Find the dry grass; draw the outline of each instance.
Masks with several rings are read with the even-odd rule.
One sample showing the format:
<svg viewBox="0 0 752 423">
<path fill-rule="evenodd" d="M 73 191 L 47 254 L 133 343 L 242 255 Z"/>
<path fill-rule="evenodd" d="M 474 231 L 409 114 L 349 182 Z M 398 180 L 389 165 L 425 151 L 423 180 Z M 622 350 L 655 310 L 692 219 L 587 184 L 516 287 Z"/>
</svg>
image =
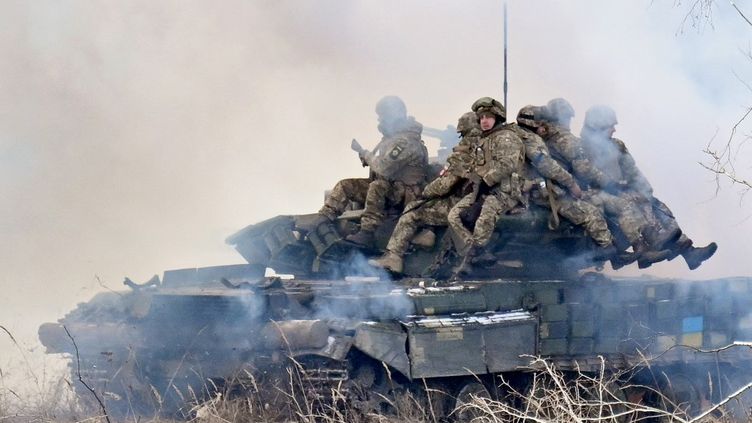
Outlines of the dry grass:
<svg viewBox="0 0 752 423">
<path fill-rule="evenodd" d="M 221 387 L 208 379 L 201 394 L 189 388 L 177 394 L 187 405 L 181 420 L 199 423 L 258 422 L 340 423 L 389 423 L 396 422 L 435 423 L 453 420 L 479 422 L 580 422 L 584 423 L 607 422 L 728 422 L 732 420 L 722 407 L 715 407 L 700 417 L 692 418 L 683 412 L 686 404 L 673 404 L 669 398 L 652 389 L 624 382 L 624 374 L 609 373 L 605 361 L 601 362 L 600 373 L 563 372 L 544 359 L 532 357 L 530 372 L 524 383 L 507 381 L 497 376 L 495 383 L 500 395 L 495 398 L 471 395 L 445 418 L 434 406 L 449 396 L 449 389 L 436 388 L 425 385 L 423 390 L 393 389 L 389 395 L 379 394 L 383 410 L 364 409 L 363 404 L 347 395 L 345 386 L 335 386 L 324 399 L 317 395 L 302 375 L 302 367 L 295 360 L 275 386 L 263 385 L 249 372 L 245 372 L 233 382 Z M 73 389 L 75 382 L 66 377 L 50 378 L 46 369 L 34 369 L 28 360 L 24 360 L 31 389 L 21 395 L 5 385 L 5 375 L 0 370 L 0 423 L 41 422 L 78 422 L 106 423 L 109 417 L 112 421 L 136 421 L 146 423 L 166 423 L 178 421 L 161 417 L 135 416 L 133 410 L 125 416 L 115 416 L 112 409 L 104 416 L 98 403 L 89 391 Z M 158 412 L 163 411 L 163 399 L 157 389 L 152 389 Z M 646 392 L 652 398 L 648 402 Z"/>
</svg>

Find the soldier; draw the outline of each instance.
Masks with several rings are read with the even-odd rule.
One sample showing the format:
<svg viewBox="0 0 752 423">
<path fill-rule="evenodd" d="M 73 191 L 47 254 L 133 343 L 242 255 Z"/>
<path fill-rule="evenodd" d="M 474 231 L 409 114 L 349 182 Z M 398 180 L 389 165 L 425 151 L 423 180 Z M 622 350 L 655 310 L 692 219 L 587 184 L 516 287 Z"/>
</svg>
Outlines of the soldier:
<svg viewBox="0 0 752 423">
<path fill-rule="evenodd" d="M 560 215 L 576 225 L 582 227 L 600 249 L 596 256 L 615 260 L 616 250 L 613 246 L 613 239 L 604 216 L 596 206 L 580 199 L 584 194 L 571 173 L 557 160 L 553 158 L 543 140 L 538 134 L 542 134 L 543 124 L 542 120 L 543 108 L 526 105 L 519 111 L 516 124 L 509 125 L 522 139 L 526 149 L 526 158 L 531 167 L 526 174 L 525 190 L 533 202 L 540 206 L 547 207 L 551 210 L 550 229 L 557 229 Z"/>
<path fill-rule="evenodd" d="M 586 113 L 585 120 L 581 135 L 585 152 L 597 168 L 601 170 L 600 179 L 591 182 L 610 191 L 616 196 L 627 200 L 638 206 L 648 221 L 652 232 L 664 232 L 681 234 L 677 241 L 669 246 L 671 254 L 667 258 L 672 259 L 679 255 L 683 257 L 689 268 L 693 271 L 716 252 L 718 246 L 714 241 L 702 248 L 694 247 L 692 240 L 682 233 L 673 214 L 667 206 L 653 196 L 652 186 L 637 167 L 633 158 L 622 141 L 613 137 L 617 120 L 615 112 L 609 106 L 593 106 Z"/>
<path fill-rule="evenodd" d="M 428 167 L 428 156 L 426 148 L 421 139 L 422 125 L 412 117 L 408 117 L 404 102 L 397 96 L 386 96 L 377 103 L 376 110 L 379 121 L 378 129 L 383 136 L 372 152 L 360 149 L 359 154 L 363 166 L 371 166 L 370 178 L 352 178 L 339 181 L 328 196 L 323 207 L 318 211 L 319 217 L 302 229 L 313 229 L 321 223 L 334 221 L 339 215 L 343 213 L 350 202 L 354 201 L 366 205 L 361 219 L 359 232 L 347 237 L 349 241 L 368 247 L 372 246 L 374 239 L 374 231 L 382 222 L 387 205 L 397 206 L 406 204 L 417 198 L 426 182 Z M 353 149 L 360 145 L 354 142 Z"/>
<path fill-rule="evenodd" d="M 450 210 L 459 200 L 467 189 L 468 179 L 472 171 L 472 159 L 469 153 L 476 143 L 481 133 L 475 112 L 468 112 L 460 118 L 457 127 L 457 132 L 461 135 L 461 140 L 447 159 L 447 164 L 439 177 L 435 179 L 426 186 L 422 194 L 423 200 L 418 200 L 407 205 L 390 238 L 384 255 L 378 259 L 368 261 L 370 265 L 386 269 L 395 273 L 401 273 L 403 269 L 403 257 L 420 226 L 447 226 L 447 216 Z"/>
<path fill-rule="evenodd" d="M 514 132 L 505 128 L 506 112 L 503 105 L 490 97 L 479 98 L 473 105 L 472 109 L 478 117 L 482 132 L 475 149 L 471 152 L 475 166 L 470 178 L 473 183 L 473 192 L 465 196 L 449 211 L 448 222 L 457 242 L 457 249 L 463 261 L 455 270 L 455 277 L 470 270 L 472 258 L 480 253 L 490 240 L 499 217 L 521 203 L 521 177 L 523 170 L 525 151 L 523 143 Z M 462 214 L 472 207 L 476 202 L 480 204 L 480 213 L 471 233 L 465 226 L 462 220 Z"/>
<path fill-rule="evenodd" d="M 581 141 L 570 132 L 569 123 L 574 115 L 574 109 L 564 98 L 550 100 L 544 110 L 544 116 L 548 122 L 543 124 L 541 131 L 552 156 L 577 178 L 586 189 L 585 200 L 599 208 L 605 215 L 613 218 L 635 252 L 631 259 L 625 255 L 621 255 L 612 261 L 612 266 L 616 269 L 637 259 L 641 267 L 645 267 L 669 257 L 671 251 L 662 249 L 664 245 L 676 237 L 679 233 L 668 231 L 661 233 L 652 231 L 646 218 L 634 204 L 599 188 L 600 187 L 589 182 L 595 180 L 603 180 L 604 176 L 598 167 L 593 165 L 583 149 Z"/>
</svg>

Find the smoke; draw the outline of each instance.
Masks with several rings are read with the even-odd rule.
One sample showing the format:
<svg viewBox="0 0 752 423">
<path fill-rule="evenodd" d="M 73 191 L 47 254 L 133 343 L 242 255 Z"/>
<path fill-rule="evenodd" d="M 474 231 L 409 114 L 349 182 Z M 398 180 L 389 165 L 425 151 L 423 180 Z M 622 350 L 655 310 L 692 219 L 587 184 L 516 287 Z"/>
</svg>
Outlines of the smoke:
<svg viewBox="0 0 752 423">
<path fill-rule="evenodd" d="M 243 226 L 278 214 L 305 213 L 319 209 L 325 191 L 341 178 L 367 175 L 348 145 L 354 136 L 369 150 L 378 142 L 374 104 L 386 94 L 397 94 L 405 101 L 408 113 L 430 128 L 452 124 L 481 96 L 501 97 L 502 53 L 501 3 L 495 1 L 463 2 L 346 2 L 326 0 L 314 3 L 287 0 L 270 3 L 234 2 L 212 5 L 195 1 L 107 3 L 67 2 L 7 2 L 0 20 L 0 182 L 1 287 L 14 299 L 2 307 L 0 321 L 20 339 L 33 341 L 38 323 L 55 319 L 103 288 L 95 276 L 114 289 L 125 274 L 140 281 L 161 270 L 243 262 L 222 240 Z M 564 96 L 577 109 L 572 131 L 577 133 L 585 110 L 593 104 L 610 104 L 620 116 L 616 136 L 624 140 L 660 198 L 668 204 L 685 230 L 699 245 L 718 240 L 719 252 L 698 270 L 690 273 L 680 260 L 650 267 L 648 274 L 696 279 L 752 274 L 749 209 L 727 185 L 716 195 L 713 177 L 698 166 L 704 146 L 715 136 L 722 141 L 750 98 L 734 74 L 749 75 L 750 62 L 738 50 L 749 36 L 733 12 L 716 14 L 713 31 L 677 33 L 684 15 L 669 2 L 512 2 L 509 6 L 510 110 Z M 439 142 L 426 138 L 429 149 L 435 150 Z M 4 340 L 0 348 L 10 351 L 14 347 Z M 619 273 L 643 273 L 634 268 Z"/>
<path fill-rule="evenodd" d="M 402 318 L 415 312 L 413 303 L 394 283 L 389 273 L 382 269 L 369 265 L 366 258 L 361 253 L 357 253 L 330 272 L 329 277 L 333 281 L 344 280 L 344 284 L 334 286 L 332 294 L 315 300 L 314 315 L 317 319 L 387 319 Z"/>
</svg>

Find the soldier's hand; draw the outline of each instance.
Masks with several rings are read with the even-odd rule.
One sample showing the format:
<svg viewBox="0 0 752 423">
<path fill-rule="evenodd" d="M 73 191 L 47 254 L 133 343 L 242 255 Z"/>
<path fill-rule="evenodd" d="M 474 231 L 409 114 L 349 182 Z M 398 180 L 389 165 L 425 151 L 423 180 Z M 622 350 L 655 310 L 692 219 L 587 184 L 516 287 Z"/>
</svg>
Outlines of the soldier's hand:
<svg viewBox="0 0 752 423">
<path fill-rule="evenodd" d="M 572 186 L 570 187 L 569 188 L 570 193 L 574 198 L 578 199 L 582 198 L 583 194 L 582 190 L 576 182 L 573 182 Z"/>
</svg>

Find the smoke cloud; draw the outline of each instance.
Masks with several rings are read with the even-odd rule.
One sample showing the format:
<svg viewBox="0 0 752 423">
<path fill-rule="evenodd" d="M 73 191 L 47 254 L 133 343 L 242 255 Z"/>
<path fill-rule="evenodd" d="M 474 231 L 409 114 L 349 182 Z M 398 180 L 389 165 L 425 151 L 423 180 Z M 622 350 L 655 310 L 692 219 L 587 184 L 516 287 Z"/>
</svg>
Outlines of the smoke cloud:
<svg viewBox="0 0 752 423">
<path fill-rule="evenodd" d="M 396 94 L 406 101 L 408 113 L 427 126 L 441 128 L 454 122 L 480 96 L 502 97 L 502 7 L 500 2 L 398 1 L 321 1 L 313 3 L 289 0 L 273 2 L 227 2 L 217 5 L 196 1 L 76 2 L 5 2 L 0 22 L 0 196 L 5 207 L 0 208 L 0 285 L 9 299 L 0 311 L 0 323 L 32 345 L 37 324 L 57 318 L 107 285 L 116 289 L 124 275 L 140 281 L 164 269 L 243 262 L 223 241 L 225 236 L 250 223 L 279 214 L 314 212 L 337 179 L 366 175 L 348 145 L 353 136 L 371 149 L 378 139 L 374 106 L 383 95 Z M 746 80 L 752 62 L 740 52 L 749 34 L 735 13 L 719 6 L 712 29 L 680 31 L 684 13 L 670 2 L 586 0 L 577 2 L 509 2 L 510 112 L 563 95 L 575 106 L 574 133 L 578 133 L 586 109 L 594 104 L 610 104 L 620 116 L 616 136 L 624 140 L 661 200 L 670 206 L 683 228 L 700 245 L 717 240 L 720 252 L 698 270 L 690 273 L 680 259 L 644 270 L 626 269 L 622 272 L 695 279 L 752 274 L 750 235 L 752 207 L 725 184 L 717 194 L 713 176 L 699 166 L 707 142 L 722 142 L 752 97 L 733 73 Z M 439 140 L 425 139 L 434 154 Z M 13 348 L 9 341 L 0 337 L 0 348 Z"/>
</svg>

